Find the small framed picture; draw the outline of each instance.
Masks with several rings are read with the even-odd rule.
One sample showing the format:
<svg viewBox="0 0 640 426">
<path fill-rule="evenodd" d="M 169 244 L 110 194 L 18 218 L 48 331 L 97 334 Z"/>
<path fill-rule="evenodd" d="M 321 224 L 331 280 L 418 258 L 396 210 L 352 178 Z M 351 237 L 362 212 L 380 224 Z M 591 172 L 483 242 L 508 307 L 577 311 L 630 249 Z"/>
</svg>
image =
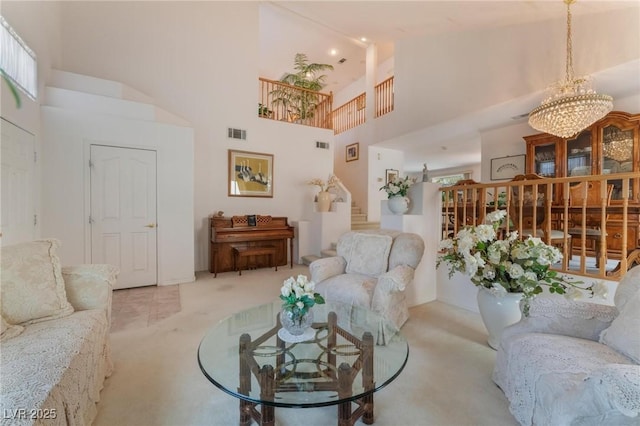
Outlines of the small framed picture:
<svg viewBox="0 0 640 426">
<path fill-rule="evenodd" d="M 267 154 L 243 151 L 229 150 L 229 161 L 228 195 L 238 197 L 273 197 L 273 162 L 274 156 L 271 154 Z"/>
<path fill-rule="evenodd" d="M 399 174 L 398 170 L 392 169 L 386 169 L 385 180 L 385 184 L 388 184 L 398 178 L 398 174 Z"/>
<path fill-rule="evenodd" d="M 354 161 L 359 159 L 359 143 L 352 143 L 354 144 L 347 145 L 346 148 L 346 162 Z"/>
<path fill-rule="evenodd" d="M 517 175 L 525 173 L 525 154 L 519 155 L 496 158 L 491 159 L 491 169 L 490 180 L 501 180 L 512 179 Z"/>
</svg>

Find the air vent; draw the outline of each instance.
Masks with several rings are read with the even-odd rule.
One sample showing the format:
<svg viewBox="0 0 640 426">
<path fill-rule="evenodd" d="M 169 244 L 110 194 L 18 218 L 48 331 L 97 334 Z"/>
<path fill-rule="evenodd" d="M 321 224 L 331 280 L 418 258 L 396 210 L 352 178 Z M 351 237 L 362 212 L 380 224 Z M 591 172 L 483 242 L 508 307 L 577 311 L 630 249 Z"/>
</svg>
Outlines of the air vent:
<svg viewBox="0 0 640 426">
<path fill-rule="evenodd" d="M 246 140 L 246 130 L 232 128 L 228 128 L 228 137 L 231 138 L 237 139 Z"/>
<path fill-rule="evenodd" d="M 327 149 L 327 150 L 330 149 L 329 143 L 328 142 L 316 141 L 316 148 Z"/>
<path fill-rule="evenodd" d="M 338 62 L 339 64 L 343 64 L 347 59 L 345 58 L 341 58 Z"/>
</svg>

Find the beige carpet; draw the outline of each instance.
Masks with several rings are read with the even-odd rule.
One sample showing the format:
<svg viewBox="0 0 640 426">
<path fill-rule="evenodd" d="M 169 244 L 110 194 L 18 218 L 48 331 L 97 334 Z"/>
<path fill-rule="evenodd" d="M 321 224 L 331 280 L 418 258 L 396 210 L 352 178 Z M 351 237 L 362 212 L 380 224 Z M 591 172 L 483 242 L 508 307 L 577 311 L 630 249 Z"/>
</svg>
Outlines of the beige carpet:
<svg viewBox="0 0 640 426">
<path fill-rule="evenodd" d="M 286 268 L 276 271 L 265 269 L 247 271 L 240 277 L 233 273 L 218 274 L 216 280 L 210 273 L 198 273 L 196 282 L 179 285 L 182 311 L 160 321 L 122 329 L 111 334 L 115 371 L 106 381 L 98 407 L 97 426 L 194 425 L 238 425 L 238 400 L 218 389 L 206 379 L 199 369 L 196 356 L 198 345 L 206 330 L 227 315 L 251 306 L 268 302 L 277 297 L 282 281 L 291 275 L 308 274 L 307 266 L 294 266 L 293 270 Z M 375 394 L 375 425 L 484 425 L 517 425 L 509 412 L 506 399 L 490 378 L 496 354 L 486 343 L 486 330 L 477 314 L 438 302 L 431 302 L 411 309 L 411 317 L 402 330 L 410 345 L 409 360 L 404 370 L 396 380 Z M 276 409 L 276 425 L 337 425 L 337 407 L 324 407 L 309 409 Z"/>
</svg>

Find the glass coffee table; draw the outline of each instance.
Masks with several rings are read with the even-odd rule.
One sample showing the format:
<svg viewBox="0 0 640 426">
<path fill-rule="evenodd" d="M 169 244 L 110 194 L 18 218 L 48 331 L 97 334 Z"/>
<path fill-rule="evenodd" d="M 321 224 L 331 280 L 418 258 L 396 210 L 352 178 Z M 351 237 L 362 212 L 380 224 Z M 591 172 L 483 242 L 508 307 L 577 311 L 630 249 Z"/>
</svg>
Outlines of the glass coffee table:
<svg viewBox="0 0 640 426">
<path fill-rule="evenodd" d="M 261 425 L 275 425 L 275 407 L 304 408 L 338 405 L 338 425 L 353 425 L 360 417 L 365 424 L 374 423 L 374 407 L 373 394 L 395 379 L 406 365 L 409 350 L 407 342 L 394 325 L 372 311 L 361 307 L 330 303 L 314 306 L 314 324 L 310 339 L 302 342 L 286 342 L 279 338 L 281 301 L 277 299 L 272 303 L 254 307 L 227 317 L 211 328 L 201 342 L 198 351 L 198 361 L 203 374 L 218 388 L 239 399 L 239 425 L 248 426 L 254 420 Z"/>
</svg>

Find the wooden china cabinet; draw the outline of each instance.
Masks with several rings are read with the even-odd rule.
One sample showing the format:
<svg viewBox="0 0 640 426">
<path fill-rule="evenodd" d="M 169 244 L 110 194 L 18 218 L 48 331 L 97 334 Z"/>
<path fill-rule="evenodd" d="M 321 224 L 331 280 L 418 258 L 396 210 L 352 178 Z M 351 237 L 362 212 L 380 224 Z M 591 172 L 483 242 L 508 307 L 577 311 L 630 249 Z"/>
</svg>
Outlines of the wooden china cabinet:
<svg viewBox="0 0 640 426">
<path fill-rule="evenodd" d="M 566 139 L 547 134 L 538 134 L 524 137 L 526 144 L 526 172 L 539 174 L 545 177 L 560 177 L 626 173 L 631 172 L 640 172 L 640 114 L 633 114 L 617 111 L 612 111 L 602 119 L 572 138 Z M 622 215 L 610 215 L 607 224 L 607 252 L 618 256 L 621 250 L 622 228 Z M 638 214 L 628 214 L 628 244 L 633 247 L 638 246 L 640 235 L 640 220 Z M 636 178 L 629 183 L 629 206 L 640 206 L 640 181 Z M 611 205 L 622 204 L 622 180 L 608 180 L 614 187 L 611 200 Z M 554 204 L 560 204 L 563 197 L 560 187 L 554 194 Z"/>
</svg>

